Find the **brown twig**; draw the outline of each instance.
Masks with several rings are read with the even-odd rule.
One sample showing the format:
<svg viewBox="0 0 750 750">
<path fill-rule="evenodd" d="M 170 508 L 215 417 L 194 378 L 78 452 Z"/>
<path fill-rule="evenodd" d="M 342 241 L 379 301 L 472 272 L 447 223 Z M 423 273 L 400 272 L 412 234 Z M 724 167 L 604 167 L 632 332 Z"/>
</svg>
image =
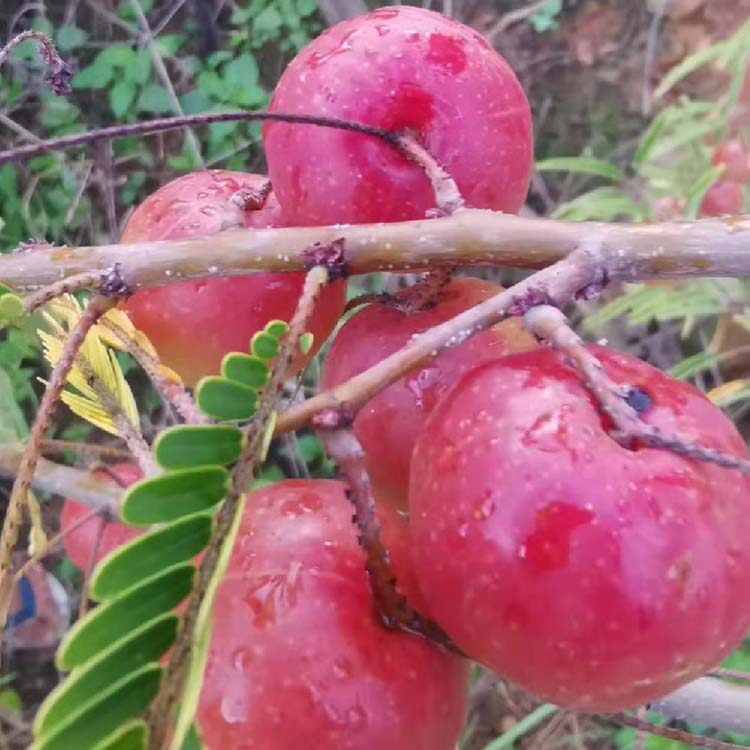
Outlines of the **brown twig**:
<svg viewBox="0 0 750 750">
<path fill-rule="evenodd" d="M 210 421 L 197 406 L 192 398 L 183 385 L 171 379 L 159 369 L 161 363 L 142 347 L 124 329 L 107 319 L 103 319 L 100 324 L 116 336 L 128 352 L 147 374 L 156 389 L 168 403 L 172 404 L 181 417 L 190 425 L 209 424 Z"/>
<path fill-rule="evenodd" d="M 463 655 L 448 636 L 434 623 L 421 615 L 409 605 L 405 597 L 398 589 L 397 580 L 389 558 L 389 554 L 380 537 L 380 528 L 370 481 L 365 468 L 364 451 L 349 426 L 338 429 L 320 430 L 320 438 L 327 453 L 334 459 L 348 486 L 347 494 L 354 509 L 353 519 L 360 531 L 359 541 L 366 555 L 366 566 L 370 580 L 376 614 L 387 628 L 400 629 L 419 635 L 448 650 Z"/>
<path fill-rule="evenodd" d="M 601 269 L 600 260 L 595 250 L 581 250 L 554 265 L 532 275 L 512 288 L 504 291 L 445 322 L 412 338 L 408 344 L 397 352 L 385 358 L 367 370 L 334 388 L 323 392 L 288 409 L 280 415 L 276 425 L 276 434 L 296 429 L 308 423 L 319 412 L 342 412 L 351 417 L 368 399 L 385 387 L 435 355 L 440 350 L 458 345 L 474 333 L 490 326 L 513 314 L 523 313 L 528 307 L 543 301 L 562 305 L 595 282 Z"/>
<path fill-rule="evenodd" d="M 119 448 L 112 446 L 93 443 L 84 443 L 73 441 L 54 439 L 43 439 L 41 446 L 41 452 L 44 454 L 52 453 L 57 454 L 69 451 L 81 455 L 94 455 L 98 457 L 104 457 L 122 461 L 127 461 L 132 460 L 133 456 L 127 449 Z"/>
<path fill-rule="evenodd" d="M 664 726 L 659 726 L 630 715 L 622 713 L 614 714 L 600 714 L 595 718 L 608 720 L 620 725 L 632 728 L 684 743 L 689 747 L 700 748 L 705 748 L 709 750 L 746 750 L 746 746 L 731 743 L 693 734 L 685 731 Z"/>
<path fill-rule="evenodd" d="M 531 308 L 525 315 L 524 321 L 531 332 L 540 338 L 548 341 L 568 357 L 584 377 L 586 386 L 594 396 L 602 410 L 609 416 L 616 428 L 609 433 L 624 446 L 636 443 L 667 449 L 675 453 L 697 460 L 711 463 L 727 468 L 736 469 L 745 473 L 750 471 L 750 460 L 692 443 L 676 435 L 666 433 L 641 419 L 638 412 L 629 402 L 632 389 L 628 386 L 619 385 L 610 379 L 599 360 L 585 344 L 582 338 L 573 330 L 560 310 L 547 304 Z"/>
<path fill-rule="evenodd" d="M 60 357 L 52 371 L 49 382 L 36 415 L 29 438 L 26 443 L 8 504 L 0 540 L 0 627 L 5 626 L 12 588 L 12 552 L 18 538 L 24 500 L 31 485 L 33 475 L 40 457 L 41 442 L 49 425 L 54 407 L 64 387 L 69 373 L 76 359 L 79 350 L 89 330 L 114 304 L 113 299 L 101 295 L 93 296 L 66 340 Z"/>
<path fill-rule="evenodd" d="M 83 273 L 71 276 L 50 284 L 24 297 L 23 302 L 24 313 L 28 314 L 33 312 L 52 300 L 63 295 L 96 288 L 101 282 L 102 276 L 100 272 L 83 272 Z"/>
<path fill-rule="evenodd" d="M 239 112 L 207 113 L 161 118 L 114 126 L 70 135 L 0 151 L 0 165 L 11 161 L 28 159 L 46 153 L 63 150 L 99 141 L 134 135 L 148 135 L 188 127 L 227 122 L 254 121 L 270 121 L 326 127 L 345 130 L 377 138 L 399 148 L 397 136 L 390 132 L 373 126 L 338 119 L 299 114 L 273 113 L 262 111 L 241 111 Z"/>
<path fill-rule="evenodd" d="M 37 41 L 39 46 L 39 54 L 48 69 L 48 74 L 45 80 L 50 86 L 53 92 L 59 95 L 70 93 L 73 70 L 60 56 L 51 39 L 41 32 L 34 30 L 27 30 L 12 38 L 0 51 L 0 67 L 6 61 L 10 54 L 19 44 L 32 39 Z"/>
<path fill-rule="evenodd" d="M 308 319 L 318 297 L 329 277 L 327 269 L 317 265 L 308 272 L 298 304 L 289 326 L 289 330 L 281 344 L 270 380 L 261 394 L 256 412 L 249 425 L 247 442 L 232 472 L 229 491 L 217 515 L 211 540 L 198 568 L 195 583 L 182 619 L 182 627 L 164 674 L 161 690 L 149 713 L 150 737 L 149 750 L 161 750 L 167 732 L 170 713 L 182 694 L 186 667 L 192 646 L 195 628 L 201 605 L 217 566 L 224 541 L 229 533 L 242 496 L 249 486 L 260 458 L 261 449 L 266 437 L 267 426 L 280 397 L 288 366 L 298 347 L 300 338 L 306 330 Z"/>
</svg>

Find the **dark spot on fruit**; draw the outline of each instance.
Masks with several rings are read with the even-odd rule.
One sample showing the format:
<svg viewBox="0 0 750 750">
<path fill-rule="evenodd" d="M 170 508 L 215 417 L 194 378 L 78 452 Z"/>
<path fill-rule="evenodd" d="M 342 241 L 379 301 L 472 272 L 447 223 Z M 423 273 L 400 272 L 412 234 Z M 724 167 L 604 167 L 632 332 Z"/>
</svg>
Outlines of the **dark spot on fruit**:
<svg viewBox="0 0 750 750">
<path fill-rule="evenodd" d="M 643 413 L 652 407 L 652 398 L 644 391 L 638 387 L 631 387 L 625 397 L 626 402 L 639 414 Z"/>
</svg>

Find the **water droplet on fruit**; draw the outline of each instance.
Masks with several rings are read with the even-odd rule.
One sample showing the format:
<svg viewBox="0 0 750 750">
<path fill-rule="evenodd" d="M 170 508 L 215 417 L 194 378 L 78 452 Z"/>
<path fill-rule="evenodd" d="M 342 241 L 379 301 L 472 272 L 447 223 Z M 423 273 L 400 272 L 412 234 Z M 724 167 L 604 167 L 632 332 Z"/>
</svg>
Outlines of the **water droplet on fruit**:
<svg viewBox="0 0 750 750">
<path fill-rule="evenodd" d="M 225 721 L 230 724 L 237 724 L 247 719 L 248 715 L 248 706 L 247 697 L 243 688 L 240 687 L 239 693 L 236 690 L 236 685 L 231 685 L 221 698 L 220 711 L 222 716 Z"/>
<path fill-rule="evenodd" d="M 249 664 L 252 658 L 251 652 L 244 648 L 240 648 L 235 651 L 233 655 L 232 660 L 235 669 L 239 671 L 244 671 Z"/>
<path fill-rule="evenodd" d="M 348 709 L 346 713 L 346 723 L 350 729 L 361 729 L 367 726 L 367 717 L 364 709 L 360 706 L 355 706 Z"/>
<path fill-rule="evenodd" d="M 333 665 L 333 673 L 336 678 L 342 680 L 351 677 L 352 673 L 352 664 L 346 659 L 341 658 L 335 661 Z"/>
</svg>

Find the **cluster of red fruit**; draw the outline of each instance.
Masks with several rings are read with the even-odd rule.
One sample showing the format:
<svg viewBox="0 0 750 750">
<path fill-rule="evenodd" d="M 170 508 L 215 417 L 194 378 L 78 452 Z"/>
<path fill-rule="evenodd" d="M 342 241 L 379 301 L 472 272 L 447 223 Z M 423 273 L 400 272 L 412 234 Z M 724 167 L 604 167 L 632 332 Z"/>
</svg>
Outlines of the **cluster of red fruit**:
<svg viewBox="0 0 750 750">
<path fill-rule="evenodd" d="M 352 426 L 365 452 L 385 538 L 402 589 L 421 612 L 435 620 L 467 655 L 553 702 L 586 710 L 613 710 L 637 705 L 662 695 L 713 666 L 739 642 L 750 619 L 750 545 L 745 525 L 750 509 L 750 479 L 737 473 L 643 446 L 624 447 L 609 437 L 607 419 L 564 357 L 534 340 L 511 320 L 474 336 L 383 390 L 360 411 Z M 323 480 L 282 482 L 251 494 L 228 572 L 216 600 L 212 644 L 198 718 L 208 748 L 287 750 L 296 746 L 452 750 L 460 734 L 466 706 L 468 662 L 414 635 L 383 629 L 376 617 L 344 483 Z M 332 28 L 303 50 L 282 75 L 269 109 L 337 117 L 416 134 L 454 178 L 469 205 L 515 213 L 525 199 L 531 168 L 531 118 L 524 93 L 509 66 L 475 31 L 430 11 L 390 6 Z M 263 176 L 214 171 L 187 175 L 160 189 L 133 213 L 123 241 L 172 238 L 211 233 L 233 226 L 286 226 L 419 219 L 435 204 L 430 184 L 419 168 L 385 144 L 358 133 L 270 122 L 263 133 L 274 193 L 262 196 Z M 225 352 L 246 349 L 248 337 L 272 318 L 289 319 L 302 285 L 301 275 L 280 273 L 182 282 L 135 294 L 126 305 L 136 325 L 148 334 L 166 361 L 190 383 L 217 370 Z M 444 287 L 434 307 L 408 312 L 412 291 L 401 292 L 401 305 L 370 304 L 351 318 L 337 335 L 324 365 L 323 387 L 340 383 L 400 348 L 413 336 L 498 292 L 497 285 L 461 277 Z M 698 392 L 630 356 L 596 348 L 609 377 L 645 391 L 644 421 L 726 453 L 746 454 L 743 442 L 730 421 Z M 344 306 L 344 281 L 329 285 L 310 322 L 318 346 L 331 331 Z M 69 555 L 84 566 L 94 539 L 85 526 L 67 537 Z M 102 554 L 137 532 L 109 526 Z M 69 503 L 64 525 L 79 511 Z"/>
</svg>

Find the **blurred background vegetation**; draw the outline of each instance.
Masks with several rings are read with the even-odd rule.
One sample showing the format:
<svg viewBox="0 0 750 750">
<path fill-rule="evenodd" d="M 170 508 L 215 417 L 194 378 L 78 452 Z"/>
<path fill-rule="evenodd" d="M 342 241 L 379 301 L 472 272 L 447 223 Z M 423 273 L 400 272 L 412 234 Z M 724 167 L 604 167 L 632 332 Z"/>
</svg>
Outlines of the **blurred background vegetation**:
<svg viewBox="0 0 750 750">
<path fill-rule="evenodd" d="M 712 158 L 715 145 L 732 134 L 748 140 L 750 96 L 743 88 L 750 55 L 749 0 L 426 0 L 420 3 L 474 26 L 508 59 L 528 92 L 535 119 L 537 167 L 526 211 L 573 220 L 593 219 L 642 221 L 699 215 L 706 194 L 722 174 Z M 20 45 L 0 72 L 0 150 L 39 139 L 159 116 L 264 107 L 284 66 L 310 39 L 331 24 L 385 3 L 350 0 L 7 0 L 0 4 L 0 45 L 27 28 L 47 32 L 76 71 L 73 95 L 59 98 L 48 91 L 33 42 Z M 203 167 L 264 171 L 258 125 L 230 123 L 142 138 L 130 137 L 0 167 L 0 252 L 9 252 L 21 243 L 38 240 L 73 245 L 115 242 L 131 209 L 149 193 L 178 174 Z M 604 338 L 707 390 L 746 431 L 750 393 L 750 313 L 747 283 L 735 280 L 630 286 L 610 291 L 606 300 L 573 311 L 574 318 L 590 338 Z M 512 728 L 525 721 L 519 742 L 525 747 L 633 747 L 634 732 L 607 729 L 537 707 L 533 700 L 484 674 L 476 684 L 466 748 L 508 748 L 515 743 Z M 34 320 L 28 327 L 0 333 L 0 440 L 22 438 L 38 401 L 44 370 Z M 0 716 L 28 717 L 56 677 L 49 653 L 16 662 L 16 675 L 0 683 Z M 262 479 L 327 474 L 332 470 L 313 435 L 287 438 L 276 450 Z M 154 430 L 170 419 L 144 378 L 123 355 L 121 363 Z M 105 442 L 107 437 L 60 409 L 56 437 Z M 78 583 L 70 565 L 59 555 L 49 565 L 75 599 Z M 731 659 L 732 667 L 750 670 L 750 654 L 742 648 Z M 648 750 L 675 747 L 676 743 L 649 736 Z M 56 505 L 43 506 L 54 529 Z M 315 367 L 308 380 L 315 387 Z"/>
</svg>

